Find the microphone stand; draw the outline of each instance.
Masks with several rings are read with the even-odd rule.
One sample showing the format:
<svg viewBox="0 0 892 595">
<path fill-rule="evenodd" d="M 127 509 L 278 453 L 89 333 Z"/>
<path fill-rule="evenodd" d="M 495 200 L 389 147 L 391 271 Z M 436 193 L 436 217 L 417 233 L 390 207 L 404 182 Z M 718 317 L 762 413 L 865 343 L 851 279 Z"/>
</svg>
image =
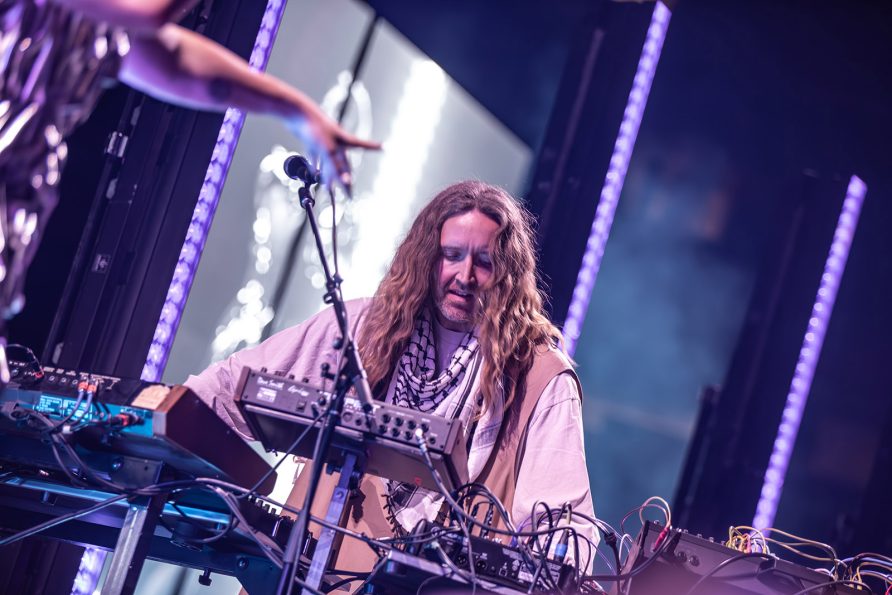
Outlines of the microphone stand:
<svg viewBox="0 0 892 595">
<path fill-rule="evenodd" d="M 346 309 L 341 291 L 341 279 L 339 275 L 332 275 L 325 254 L 318 225 L 313 210 L 315 202 L 310 190 L 313 179 L 299 189 L 298 195 L 313 234 L 326 280 L 325 303 L 333 306 L 340 334 L 332 347 L 343 350 L 343 363 L 337 375 L 335 391 L 315 443 L 310 478 L 302 509 L 289 536 L 283 558 L 283 566 L 276 593 L 280 595 L 291 595 L 302 547 L 306 539 L 311 511 L 326 460 L 332 447 L 347 393 L 350 388 L 354 389 L 366 412 L 372 411 L 372 393 L 348 324 Z M 365 456 L 361 445 L 337 444 L 344 452 L 340 481 L 330 503 L 326 519 L 334 523 L 340 523 L 349 490 L 357 485 L 364 471 Z M 317 592 L 325 568 L 328 564 L 334 532 L 326 528 L 320 535 L 303 590 L 304 595 Z"/>
</svg>

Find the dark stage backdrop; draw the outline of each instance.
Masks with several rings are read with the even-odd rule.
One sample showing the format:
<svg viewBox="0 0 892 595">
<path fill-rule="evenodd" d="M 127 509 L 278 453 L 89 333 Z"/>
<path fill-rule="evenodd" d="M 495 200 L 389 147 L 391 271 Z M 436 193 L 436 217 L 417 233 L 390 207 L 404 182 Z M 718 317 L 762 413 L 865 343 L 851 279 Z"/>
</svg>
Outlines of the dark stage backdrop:
<svg viewBox="0 0 892 595">
<path fill-rule="evenodd" d="M 887 2 L 751 2 L 735 4 L 685 0 L 675 12 L 577 355 L 586 396 L 584 412 L 589 465 L 597 510 L 610 521 L 650 494 L 673 495 L 704 384 L 722 384 L 744 319 L 756 274 L 778 257 L 768 239 L 791 201 L 802 193 L 802 170 L 813 170 L 820 178 L 846 180 L 856 172 L 870 187 L 792 463 L 777 522 L 780 527 L 845 546 L 864 525 L 888 526 L 875 509 L 863 509 L 862 502 L 869 482 L 875 498 L 891 473 L 879 464 L 890 446 L 884 431 L 889 419 L 892 320 L 887 305 L 892 294 L 890 176 L 888 144 L 892 128 L 889 59 L 892 54 L 892 12 Z M 778 418 L 748 420 L 747 432 L 753 444 L 773 441 Z M 783 401 L 793 373 L 792 363 L 786 375 L 770 379 L 781 391 L 757 397 Z M 724 513 L 739 523 L 751 523 L 756 500 Z M 749 485 L 762 479 L 756 473 L 734 479 Z M 722 537 L 726 527 L 710 527 L 715 537 Z M 715 500 L 707 505 L 720 510 L 729 504 Z M 725 419 L 725 431 L 740 421 Z"/>
</svg>

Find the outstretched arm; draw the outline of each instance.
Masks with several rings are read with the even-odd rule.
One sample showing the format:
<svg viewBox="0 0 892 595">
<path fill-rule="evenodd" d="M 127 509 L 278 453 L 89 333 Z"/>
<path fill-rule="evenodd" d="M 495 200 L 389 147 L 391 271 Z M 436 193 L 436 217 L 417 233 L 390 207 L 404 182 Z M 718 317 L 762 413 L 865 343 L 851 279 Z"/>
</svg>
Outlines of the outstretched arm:
<svg viewBox="0 0 892 595">
<path fill-rule="evenodd" d="M 377 149 L 379 144 L 360 139 L 346 132 L 323 113 L 316 103 L 295 88 L 272 76 L 252 70 L 242 58 L 209 39 L 171 23 L 190 9 L 196 0 L 55 0 L 96 20 L 126 29 L 130 35 L 131 48 L 122 65 L 119 78 L 127 84 L 156 98 L 187 107 L 219 111 L 234 107 L 251 112 L 270 114 L 284 119 L 291 131 L 304 141 L 310 150 L 322 157 L 323 179 L 349 184 L 349 166 L 343 149 L 354 147 Z"/>
<path fill-rule="evenodd" d="M 362 140 L 346 132 L 324 114 L 314 101 L 295 88 L 270 75 L 253 70 L 242 58 L 211 40 L 177 25 L 165 24 L 154 34 L 134 36 L 131 40 L 131 48 L 124 60 L 119 78 L 129 85 L 154 97 L 180 105 L 201 109 L 218 110 L 234 107 L 251 112 L 268 114 L 281 117 L 292 131 L 323 157 L 323 173 L 328 181 L 336 178 L 349 185 L 349 167 L 342 149 L 352 147 L 379 149 L 377 143 Z"/>
</svg>

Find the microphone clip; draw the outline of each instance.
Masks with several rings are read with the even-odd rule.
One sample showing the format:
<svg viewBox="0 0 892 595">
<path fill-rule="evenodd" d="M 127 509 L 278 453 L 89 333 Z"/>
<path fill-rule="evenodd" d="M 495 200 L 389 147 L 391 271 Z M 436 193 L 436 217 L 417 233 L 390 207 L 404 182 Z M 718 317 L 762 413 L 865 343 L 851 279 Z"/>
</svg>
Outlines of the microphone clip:
<svg viewBox="0 0 892 595">
<path fill-rule="evenodd" d="M 286 158 L 283 165 L 284 173 L 291 179 L 303 182 L 306 186 L 311 186 L 319 183 L 321 179 L 320 171 L 316 168 L 303 156 L 299 154 L 295 154 Z"/>
</svg>

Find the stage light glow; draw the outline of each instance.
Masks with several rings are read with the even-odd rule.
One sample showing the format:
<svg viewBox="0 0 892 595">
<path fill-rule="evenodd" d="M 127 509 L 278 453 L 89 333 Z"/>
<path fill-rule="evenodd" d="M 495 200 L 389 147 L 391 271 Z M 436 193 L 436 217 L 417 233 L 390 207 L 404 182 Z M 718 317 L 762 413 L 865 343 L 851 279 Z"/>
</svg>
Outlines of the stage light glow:
<svg viewBox="0 0 892 595">
<path fill-rule="evenodd" d="M 826 330 L 828 326 L 867 188 L 864 182 L 856 176 L 852 175 L 820 282 L 816 298 L 803 340 L 798 359 L 765 475 L 752 526 L 763 532 L 773 525 L 782 493 L 785 478 L 823 344 Z"/>
<path fill-rule="evenodd" d="M 656 2 L 630 93 L 608 168 L 595 216 L 563 329 L 567 349 L 571 356 L 574 352 L 579 338 L 616 210 L 654 76 L 659 60 L 671 16 L 671 12 L 664 3 Z"/>
<path fill-rule="evenodd" d="M 389 133 L 383 143 L 384 149 L 371 193 L 356 204 L 355 219 L 362 222 L 345 277 L 344 293 L 346 297 L 368 296 L 374 293 L 393 255 L 399 236 L 403 233 L 430 150 L 447 96 L 448 80 L 441 68 L 430 59 L 416 59 L 411 64 Z"/>
</svg>

